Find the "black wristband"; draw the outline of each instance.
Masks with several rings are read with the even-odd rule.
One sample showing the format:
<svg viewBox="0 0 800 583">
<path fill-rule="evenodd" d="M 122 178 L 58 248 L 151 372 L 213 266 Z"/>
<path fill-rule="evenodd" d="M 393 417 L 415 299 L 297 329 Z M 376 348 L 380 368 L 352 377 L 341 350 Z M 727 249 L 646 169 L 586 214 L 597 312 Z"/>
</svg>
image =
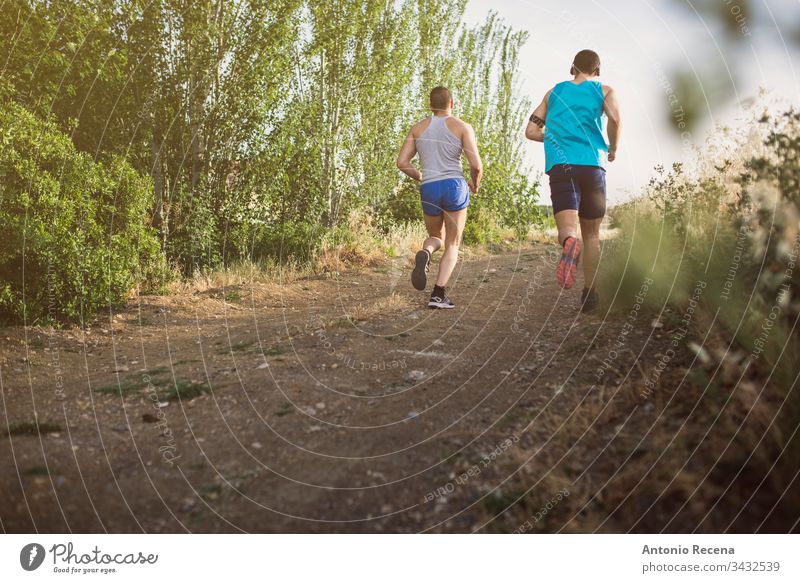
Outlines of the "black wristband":
<svg viewBox="0 0 800 583">
<path fill-rule="evenodd" d="M 544 127 L 544 120 L 540 118 L 534 114 L 532 114 L 529 119 L 529 120 L 540 128 Z"/>
</svg>

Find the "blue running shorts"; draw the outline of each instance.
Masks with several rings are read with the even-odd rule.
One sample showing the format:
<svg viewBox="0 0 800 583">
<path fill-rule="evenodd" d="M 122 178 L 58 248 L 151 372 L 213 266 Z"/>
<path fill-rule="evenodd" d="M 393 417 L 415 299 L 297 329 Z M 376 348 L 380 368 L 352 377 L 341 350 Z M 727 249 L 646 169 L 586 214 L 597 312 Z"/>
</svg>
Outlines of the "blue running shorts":
<svg viewBox="0 0 800 583">
<path fill-rule="evenodd" d="M 548 173 L 551 193 L 551 198 L 554 214 L 564 210 L 578 210 L 579 218 L 590 219 L 599 219 L 605 215 L 606 205 L 606 173 L 603 168 L 594 166 L 558 164 L 553 166 Z"/>
<path fill-rule="evenodd" d="M 455 211 L 462 210 L 468 207 L 470 200 L 470 194 L 468 184 L 464 178 L 450 178 L 422 184 L 420 190 L 423 212 L 430 216 L 438 216 L 444 211 Z"/>
</svg>

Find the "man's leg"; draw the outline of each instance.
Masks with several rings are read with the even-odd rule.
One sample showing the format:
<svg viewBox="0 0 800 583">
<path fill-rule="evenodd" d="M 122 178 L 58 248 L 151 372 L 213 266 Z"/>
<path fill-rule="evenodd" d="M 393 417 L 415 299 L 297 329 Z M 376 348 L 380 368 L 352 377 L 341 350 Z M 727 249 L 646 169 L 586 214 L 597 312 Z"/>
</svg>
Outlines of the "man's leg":
<svg viewBox="0 0 800 583">
<path fill-rule="evenodd" d="M 427 250 L 431 255 L 440 249 L 443 244 L 444 215 L 442 214 L 435 216 L 424 214 L 425 225 L 428 233 L 428 237 L 423 244 L 423 249 Z"/>
<path fill-rule="evenodd" d="M 559 286 L 564 289 L 570 289 L 574 286 L 577 275 L 577 266 L 581 253 L 581 243 L 577 236 L 578 210 L 566 209 L 555 214 L 559 242 L 562 246 L 562 254 L 556 270 L 556 279 Z"/>
<path fill-rule="evenodd" d="M 581 250 L 580 242 L 577 237 L 578 221 L 578 212 L 580 201 L 580 188 L 575 176 L 576 172 L 575 167 L 564 165 L 556 165 L 551 168 L 550 175 L 550 182 L 551 198 L 558 234 L 558 240 L 562 248 L 562 254 L 556 270 L 556 278 L 558 285 L 564 289 L 571 289 L 575 282 L 578 262 Z"/>
<path fill-rule="evenodd" d="M 424 218 L 428 236 L 423 244 L 423 249 L 416 254 L 415 259 L 415 266 L 411 275 L 411 281 L 414 288 L 421 291 L 425 289 L 427 285 L 427 274 L 432 254 L 442 247 L 443 243 L 443 226 L 444 218 L 443 214 L 435 215 L 424 214 Z"/>
<path fill-rule="evenodd" d="M 606 189 L 605 172 L 601 169 L 591 168 L 584 172 L 581 181 L 581 198 L 579 211 L 581 231 L 584 247 L 584 288 L 581 299 L 581 311 L 586 312 L 592 312 L 599 307 L 598 295 L 595 289 L 597 282 L 597 274 L 600 255 L 600 227 L 605 214 L 606 202 Z"/>
<path fill-rule="evenodd" d="M 443 214 L 445 218 L 445 250 L 440 263 L 436 286 L 443 288 L 446 286 L 457 262 L 460 244 L 467 216 L 467 209 L 463 209 L 456 211 L 445 211 Z"/>
<path fill-rule="evenodd" d="M 558 244 L 563 246 L 567 238 L 572 237 L 577 238 L 578 226 L 579 221 L 577 208 L 573 209 L 563 210 L 555 214 L 555 219 L 558 232 Z"/>
<path fill-rule="evenodd" d="M 583 257 L 584 287 L 591 290 L 595 287 L 600 254 L 600 227 L 603 219 L 586 219 L 580 218 L 580 227 L 583 244 Z"/>
</svg>

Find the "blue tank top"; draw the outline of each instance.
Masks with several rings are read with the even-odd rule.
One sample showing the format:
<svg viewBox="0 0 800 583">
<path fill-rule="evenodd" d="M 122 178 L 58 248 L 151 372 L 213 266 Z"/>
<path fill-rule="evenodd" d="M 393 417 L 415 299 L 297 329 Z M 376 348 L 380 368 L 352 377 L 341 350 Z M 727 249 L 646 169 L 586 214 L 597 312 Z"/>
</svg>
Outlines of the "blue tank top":
<svg viewBox="0 0 800 583">
<path fill-rule="evenodd" d="M 545 149 L 545 172 L 549 172 L 554 165 L 561 164 L 595 166 L 604 168 L 607 160 L 608 146 L 603 135 L 603 104 L 604 98 L 602 85 L 599 81 L 587 80 L 578 85 L 569 81 L 557 84 L 550 93 L 545 123 L 544 143 Z"/>
</svg>

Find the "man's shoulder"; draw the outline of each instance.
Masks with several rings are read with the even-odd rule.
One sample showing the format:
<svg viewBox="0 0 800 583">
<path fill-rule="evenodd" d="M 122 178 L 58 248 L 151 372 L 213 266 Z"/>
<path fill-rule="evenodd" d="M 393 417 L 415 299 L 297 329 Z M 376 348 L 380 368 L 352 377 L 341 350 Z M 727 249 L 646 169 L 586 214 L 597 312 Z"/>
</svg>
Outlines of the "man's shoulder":
<svg viewBox="0 0 800 583">
<path fill-rule="evenodd" d="M 467 122 L 459 118 L 454 116 L 450 116 L 447 121 L 448 127 L 451 131 L 455 129 L 462 131 L 467 131 L 472 130 L 472 126 Z"/>
<path fill-rule="evenodd" d="M 426 117 L 412 125 L 411 132 L 414 137 L 419 137 L 427 128 L 430 123 L 430 117 Z"/>
</svg>

